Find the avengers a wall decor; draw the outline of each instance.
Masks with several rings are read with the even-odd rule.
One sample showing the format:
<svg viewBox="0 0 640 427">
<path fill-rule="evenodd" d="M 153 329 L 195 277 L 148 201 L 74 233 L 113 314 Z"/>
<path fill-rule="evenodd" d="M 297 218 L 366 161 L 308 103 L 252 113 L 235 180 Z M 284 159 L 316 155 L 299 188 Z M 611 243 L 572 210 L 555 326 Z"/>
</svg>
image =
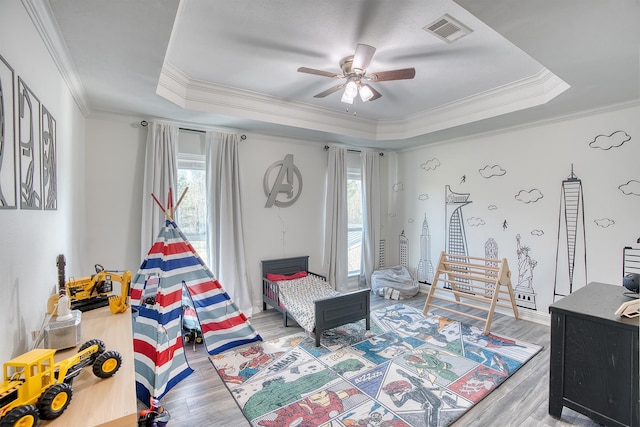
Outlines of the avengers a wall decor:
<svg viewBox="0 0 640 427">
<path fill-rule="evenodd" d="M 265 207 L 269 208 L 273 206 L 282 207 L 287 207 L 292 205 L 296 202 L 300 195 L 302 190 L 302 177 L 300 171 L 294 163 L 292 154 L 287 154 L 283 160 L 275 162 L 266 170 L 263 181 L 263 185 L 267 201 Z M 279 197 L 282 193 L 286 196 Z M 273 173 L 278 170 L 277 174 Z"/>
</svg>

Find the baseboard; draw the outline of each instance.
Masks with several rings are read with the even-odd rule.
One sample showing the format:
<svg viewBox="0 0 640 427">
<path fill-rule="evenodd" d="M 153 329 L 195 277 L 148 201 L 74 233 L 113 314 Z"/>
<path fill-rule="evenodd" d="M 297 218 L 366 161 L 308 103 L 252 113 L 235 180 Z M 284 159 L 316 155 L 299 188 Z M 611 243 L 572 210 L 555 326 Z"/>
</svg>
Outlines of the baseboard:
<svg viewBox="0 0 640 427">
<path fill-rule="evenodd" d="M 519 319 L 549 326 L 550 324 L 550 313 L 542 313 L 536 310 L 532 310 L 522 307 L 518 307 Z M 419 289 L 420 293 L 427 294 L 429 293 L 431 285 L 427 283 L 419 283 Z M 506 308 L 500 307 L 496 307 L 495 312 L 501 314 L 508 316 L 513 316 L 513 312 Z M 437 289 L 435 293 L 440 293 Z M 445 294 L 448 296 L 451 294 L 447 293 Z"/>
</svg>

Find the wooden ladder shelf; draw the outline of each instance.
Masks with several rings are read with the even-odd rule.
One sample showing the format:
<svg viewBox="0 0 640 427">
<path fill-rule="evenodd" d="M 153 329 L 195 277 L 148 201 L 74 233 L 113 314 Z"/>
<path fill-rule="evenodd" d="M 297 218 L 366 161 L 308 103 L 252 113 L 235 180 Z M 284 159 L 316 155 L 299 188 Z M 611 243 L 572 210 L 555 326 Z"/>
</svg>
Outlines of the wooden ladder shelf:
<svg viewBox="0 0 640 427">
<path fill-rule="evenodd" d="M 427 314 L 430 308 L 436 308 L 485 322 L 484 334 L 489 334 L 491 324 L 495 309 L 498 306 L 512 309 L 516 320 L 519 316 L 511 281 L 511 275 L 506 258 L 500 260 L 449 254 L 442 252 L 440 256 L 436 272 L 422 313 Z M 485 312 L 487 317 L 457 310 L 449 307 L 434 304 L 433 300 L 453 301 L 450 296 L 446 298 L 445 294 L 453 294 L 456 303 L 460 306 Z M 438 288 L 438 282 L 443 282 L 443 287 Z M 468 300 L 463 302 L 461 298 Z"/>
</svg>

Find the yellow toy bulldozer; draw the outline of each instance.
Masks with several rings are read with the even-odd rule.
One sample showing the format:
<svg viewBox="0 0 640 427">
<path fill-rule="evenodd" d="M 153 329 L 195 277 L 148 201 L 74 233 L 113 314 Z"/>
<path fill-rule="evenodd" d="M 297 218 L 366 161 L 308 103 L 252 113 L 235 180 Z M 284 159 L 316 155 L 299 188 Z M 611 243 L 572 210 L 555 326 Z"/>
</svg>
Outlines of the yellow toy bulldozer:
<svg viewBox="0 0 640 427">
<path fill-rule="evenodd" d="M 81 346 L 77 354 L 61 361 L 54 362 L 55 349 L 35 349 L 23 354 L 4 364 L 4 381 L 0 388 L 0 427 L 32 427 L 38 424 L 39 419 L 49 420 L 57 418 L 65 411 L 71 400 L 73 379 L 78 376 L 84 367 L 91 366 L 94 374 L 100 378 L 108 378 L 115 374 L 122 364 L 122 355 L 114 350 L 106 350 L 105 343 L 98 339 L 88 341 Z"/>
</svg>

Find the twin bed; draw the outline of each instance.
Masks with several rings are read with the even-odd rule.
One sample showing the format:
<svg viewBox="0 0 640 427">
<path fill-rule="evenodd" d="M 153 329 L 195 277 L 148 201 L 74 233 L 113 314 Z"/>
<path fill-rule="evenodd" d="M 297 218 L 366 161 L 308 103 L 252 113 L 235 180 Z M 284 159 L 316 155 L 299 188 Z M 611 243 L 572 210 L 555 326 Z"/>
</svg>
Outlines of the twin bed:
<svg viewBox="0 0 640 427">
<path fill-rule="evenodd" d="M 370 331 L 370 289 L 365 289 L 344 293 L 338 293 L 327 282 L 325 277 L 309 271 L 308 266 L 308 256 L 287 258 L 262 261 L 263 293 L 263 310 L 270 306 L 283 314 L 283 326 L 287 327 L 287 320 L 292 319 L 310 333 L 315 332 L 315 344 L 319 347 L 321 334 L 327 330 L 364 319 L 366 323 L 366 329 Z"/>
</svg>

